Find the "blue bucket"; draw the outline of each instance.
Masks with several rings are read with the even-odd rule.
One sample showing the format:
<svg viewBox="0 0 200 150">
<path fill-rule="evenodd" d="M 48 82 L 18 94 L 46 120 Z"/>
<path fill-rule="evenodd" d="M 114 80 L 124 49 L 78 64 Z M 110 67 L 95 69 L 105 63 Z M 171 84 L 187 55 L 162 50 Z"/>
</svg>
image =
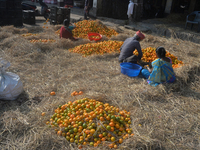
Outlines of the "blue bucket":
<svg viewBox="0 0 200 150">
<path fill-rule="evenodd" d="M 132 63 L 126 62 L 124 62 L 120 64 L 121 69 L 121 73 L 125 75 L 128 75 L 130 77 L 137 77 L 139 74 L 142 68 L 140 65 Z"/>
</svg>

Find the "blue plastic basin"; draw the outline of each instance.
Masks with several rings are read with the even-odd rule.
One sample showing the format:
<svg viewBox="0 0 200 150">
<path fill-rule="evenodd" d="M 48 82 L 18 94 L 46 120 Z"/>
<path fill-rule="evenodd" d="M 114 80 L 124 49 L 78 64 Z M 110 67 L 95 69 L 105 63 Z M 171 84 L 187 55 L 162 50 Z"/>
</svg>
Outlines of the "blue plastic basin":
<svg viewBox="0 0 200 150">
<path fill-rule="evenodd" d="M 140 71 L 142 68 L 140 65 L 132 63 L 126 62 L 124 62 L 120 64 L 121 69 L 121 73 L 125 75 L 128 75 L 130 77 L 135 77 L 139 75 Z"/>
</svg>

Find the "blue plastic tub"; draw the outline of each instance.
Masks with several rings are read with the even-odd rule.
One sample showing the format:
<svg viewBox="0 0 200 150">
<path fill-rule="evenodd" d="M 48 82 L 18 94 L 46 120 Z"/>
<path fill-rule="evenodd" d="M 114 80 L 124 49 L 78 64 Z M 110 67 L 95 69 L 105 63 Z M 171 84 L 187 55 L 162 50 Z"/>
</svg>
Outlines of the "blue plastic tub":
<svg viewBox="0 0 200 150">
<path fill-rule="evenodd" d="M 140 65 L 132 63 L 124 62 L 120 64 L 121 69 L 121 73 L 125 75 L 128 75 L 130 77 L 134 77 L 138 76 L 142 68 Z"/>
</svg>

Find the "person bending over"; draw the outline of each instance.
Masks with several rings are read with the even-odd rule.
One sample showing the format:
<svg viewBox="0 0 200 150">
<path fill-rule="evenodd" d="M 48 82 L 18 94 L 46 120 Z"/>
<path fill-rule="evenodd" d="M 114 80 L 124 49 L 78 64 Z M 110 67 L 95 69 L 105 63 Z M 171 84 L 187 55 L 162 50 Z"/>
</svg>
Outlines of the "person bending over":
<svg viewBox="0 0 200 150">
<path fill-rule="evenodd" d="M 72 30 L 76 27 L 72 22 L 71 25 L 73 26 L 69 26 L 69 24 L 70 24 L 68 19 L 65 19 L 63 22 L 64 26 L 61 27 L 60 32 L 60 38 L 64 38 L 69 39 L 75 41 L 79 39 L 74 38 L 72 32 Z"/>
<path fill-rule="evenodd" d="M 148 79 L 147 81 L 149 85 L 155 86 L 159 85 L 161 83 L 171 83 L 175 81 L 176 79 L 174 71 L 172 67 L 172 62 L 171 58 L 165 56 L 166 52 L 164 48 L 165 47 L 158 47 L 156 50 L 156 54 L 158 58 L 159 59 L 154 60 L 151 64 L 152 68 L 148 67 L 146 69 L 142 69 L 141 74 L 142 74 L 144 78 Z"/>
<path fill-rule="evenodd" d="M 137 31 L 135 35 L 133 37 L 129 38 L 126 39 L 120 49 L 119 61 L 120 63 L 125 62 L 129 62 L 137 64 L 138 61 L 140 61 L 143 55 L 140 44 L 139 42 L 143 40 L 146 37 L 139 31 L 141 30 Z M 132 53 L 136 50 L 137 50 L 139 54 L 138 56 L 137 56 Z"/>
</svg>

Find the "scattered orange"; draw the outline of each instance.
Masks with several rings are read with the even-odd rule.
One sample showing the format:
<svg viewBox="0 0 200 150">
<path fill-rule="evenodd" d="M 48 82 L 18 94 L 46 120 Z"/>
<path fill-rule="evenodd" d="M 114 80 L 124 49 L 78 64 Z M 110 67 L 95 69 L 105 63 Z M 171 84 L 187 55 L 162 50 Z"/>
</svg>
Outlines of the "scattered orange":
<svg viewBox="0 0 200 150">
<path fill-rule="evenodd" d="M 50 95 L 54 96 L 56 94 L 53 90 L 51 93 L 50 91 Z"/>
<path fill-rule="evenodd" d="M 73 91 L 71 94 L 71 96 L 74 96 L 83 94 L 83 92 L 82 91 L 76 92 L 78 91 Z"/>
</svg>

